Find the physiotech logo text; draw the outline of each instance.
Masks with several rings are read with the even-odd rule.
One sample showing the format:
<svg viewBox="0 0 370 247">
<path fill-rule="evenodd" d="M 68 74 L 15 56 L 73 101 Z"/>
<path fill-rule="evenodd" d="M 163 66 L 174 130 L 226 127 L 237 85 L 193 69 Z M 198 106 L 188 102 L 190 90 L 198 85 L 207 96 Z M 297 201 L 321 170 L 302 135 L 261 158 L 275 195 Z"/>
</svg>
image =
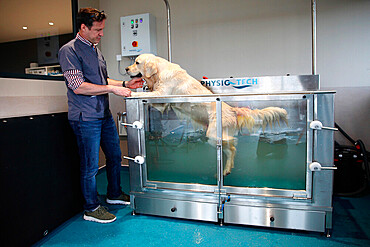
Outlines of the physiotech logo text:
<svg viewBox="0 0 370 247">
<path fill-rule="evenodd" d="M 228 79 L 212 79 L 202 80 L 201 83 L 203 86 L 210 87 L 216 87 L 231 86 L 237 89 L 242 89 L 244 88 L 253 86 L 258 84 L 258 78 L 232 78 Z"/>
<path fill-rule="evenodd" d="M 202 85 L 207 87 L 224 86 L 229 86 L 230 84 L 230 80 L 228 79 L 224 80 L 220 79 L 214 79 L 216 80 L 210 79 L 206 79 L 208 80 L 202 80 L 201 83 Z"/>
</svg>

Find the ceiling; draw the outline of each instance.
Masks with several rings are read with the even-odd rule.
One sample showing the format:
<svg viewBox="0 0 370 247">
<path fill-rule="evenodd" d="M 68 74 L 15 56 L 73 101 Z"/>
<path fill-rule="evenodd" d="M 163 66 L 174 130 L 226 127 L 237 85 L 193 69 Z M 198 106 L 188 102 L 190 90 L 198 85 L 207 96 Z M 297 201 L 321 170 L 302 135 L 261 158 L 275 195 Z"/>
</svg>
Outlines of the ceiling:
<svg viewBox="0 0 370 247">
<path fill-rule="evenodd" d="M 42 37 L 46 35 L 53 35 L 64 34 L 73 32 L 72 23 L 72 13 L 71 0 L 0 0 L 0 43 Z M 55 24 L 52 26 L 48 25 L 51 20 Z M 23 26 L 28 26 L 27 30 L 22 29 Z"/>
</svg>

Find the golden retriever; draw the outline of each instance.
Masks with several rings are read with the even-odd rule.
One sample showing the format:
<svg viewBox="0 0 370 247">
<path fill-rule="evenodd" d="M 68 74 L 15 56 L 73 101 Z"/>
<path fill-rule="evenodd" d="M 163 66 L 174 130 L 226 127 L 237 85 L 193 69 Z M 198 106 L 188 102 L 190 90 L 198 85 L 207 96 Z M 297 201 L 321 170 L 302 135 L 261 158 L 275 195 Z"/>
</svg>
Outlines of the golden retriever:
<svg viewBox="0 0 370 247">
<path fill-rule="evenodd" d="M 132 92 L 132 97 L 160 96 L 177 95 L 208 95 L 213 94 L 210 90 L 205 87 L 197 80 L 192 77 L 183 69 L 177 64 L 171 63 L 164 59 L 150 54 L 142 54 L 137 57 L 134 64 L 126 68 L 127 73 L 133 77 L 142 77 L 146 82 L 151 92 Z M 287 114 L 286 110 L 278 107 L 268 107 L 261 110 L 257 109 L 252 110 L 245 107 L 242 108 L 234 107 L 222 102 L 222 143 L 223 151 L 226 156 L 226 162 L 223 172 L 224 176 L 228 175 L 234 166 L 234 159 L 236 152 L 236 140 L 235 135 L 239 129 L 246 127 L 251 131 L 256 127 L 261 127 L 265 129 L 266 125 L 275 122 L 283 121 L 287 123 Z M 170 106 L 181 119 L 185 116 L 189 118 L 194 122 L 200 124 L 207 129 L 206 134 L 208 141 L 212 146 L 216 147 L 217 143 L 216 124 L 216 103 L 204 103 L 200 104 L 182 103 L 175 103 Z M 153 105 L 163 112 L 166 107 L 159 105 Z"/>
</svg>

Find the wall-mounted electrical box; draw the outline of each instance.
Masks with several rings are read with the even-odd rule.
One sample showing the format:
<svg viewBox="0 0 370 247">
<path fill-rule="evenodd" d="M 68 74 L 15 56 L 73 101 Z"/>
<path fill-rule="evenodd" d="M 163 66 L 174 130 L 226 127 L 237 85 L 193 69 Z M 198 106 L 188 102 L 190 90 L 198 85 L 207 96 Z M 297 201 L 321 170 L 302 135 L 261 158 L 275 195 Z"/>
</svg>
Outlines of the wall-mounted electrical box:
<svg viewBox="0 0 370 247">
<path fill-rule="evenodd" d="M 130 16 L 120 17 L 121 37 L 121 48 L 122 56 L 137 56 L 144 53 L 151 53 L 157 56 L 156 37 L 156 24 L 155 17 L 148 13 L 143 14 L 139 14 Z"/>
</svg>

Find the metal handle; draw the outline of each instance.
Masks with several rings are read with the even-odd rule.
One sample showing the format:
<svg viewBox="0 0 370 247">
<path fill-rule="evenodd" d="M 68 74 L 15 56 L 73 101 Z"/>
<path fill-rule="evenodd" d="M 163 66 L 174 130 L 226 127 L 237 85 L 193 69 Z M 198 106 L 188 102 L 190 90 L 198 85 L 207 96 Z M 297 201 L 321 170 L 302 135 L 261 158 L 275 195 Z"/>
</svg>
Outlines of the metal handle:
<svg viewBox="0 0 370 247">
<path fill-rule="evenodd" d="M 319 130 L 324 129 L 335 131 L 339 131 L 337 130 L 339 129 L 331 127 L 327 127 L 323 126 L 321 122 L 317 120 L 313 121 L 310 124 L 310 128 L 313 129 Z"/>
<path fill-rule="evenodd" d="M 133 124 L 125 123 L 121 123 L 121 125 L 125 126 L 129 126 L 135 128 L 135 129 L 139 129 L 139 130 L 143 128 L 143 124 L 141 122 L 137 121 L 136 120 Z"/>
<path fill-rule="evenodd" d="M 121 119 L 127 115 L 127 113 L 125 112 L 118 112 L 117 114 L 120 118 Z"/>
<path fill-rule="evenodd" d="M 314 162 L 309 165 L 309 169 L 312 171 L 330 170 L 335 170 L 338 168 L 336 167 L 322 167 L 320 163 L 316 162 Z"/>
<path fill-rule="evenodd" d="M 126 114 L 127 116 L 126 112 L 118 112 L 117 115 L 118 128 L 118 132 L 120 136 L 127 136 L 126 128 L 123 127 L 125 126 L 121 123 L 126 121 Z"/>
<path fill-rule="evenodd" d="M 131 160 L 138 164 L 140 164 L 140 165 L 144 163 L 145 161 L 144 157 L 140 156 L 136 156 L 135 158 L 124 156 L 122 157 L 125 159 Z"/>
</svg>

